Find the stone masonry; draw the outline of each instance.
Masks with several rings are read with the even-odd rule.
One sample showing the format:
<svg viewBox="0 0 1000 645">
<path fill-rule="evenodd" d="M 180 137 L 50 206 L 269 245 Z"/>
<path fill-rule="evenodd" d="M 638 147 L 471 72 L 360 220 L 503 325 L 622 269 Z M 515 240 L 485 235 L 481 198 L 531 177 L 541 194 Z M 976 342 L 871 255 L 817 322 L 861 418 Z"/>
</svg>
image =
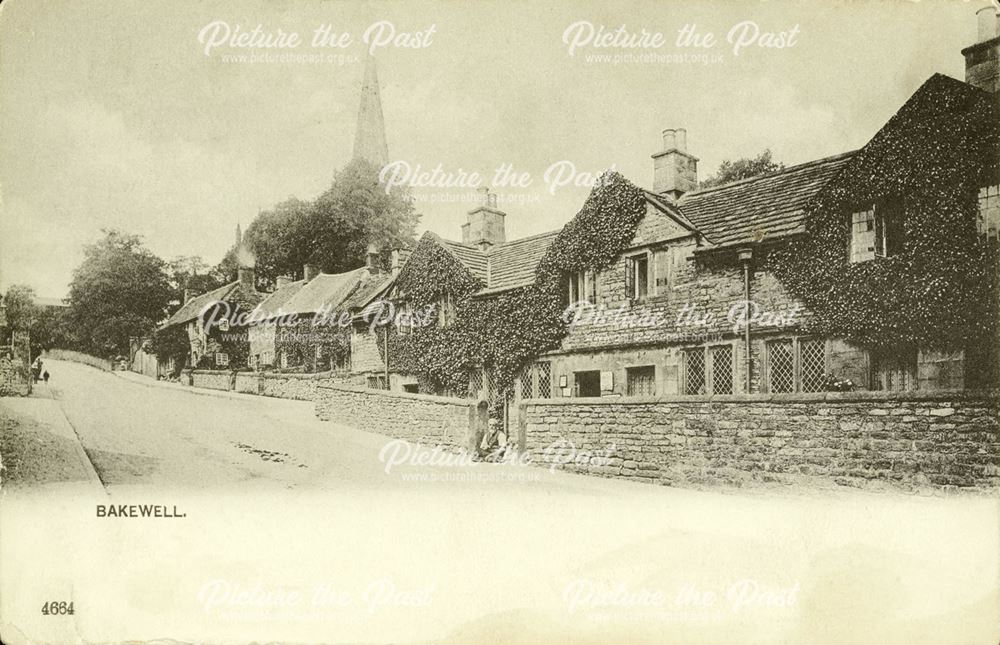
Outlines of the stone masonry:
<svg viewBox="0 0 1000 645">
<path fill-rule="evenodd" d="M 474 449 L 474 431 L 477 421 L 477 409 L 475 401 L 417 394 L 413 394 L 319 383 L 316 390 L 316 414 L 320 419 L 345 424 L 364 431 L 376 433 L 423 444 L 470 450 Z"/>
<path fill-rule="evenodd" d="M 666 397 L 628 400 L 598 399 L 528 400 L 519 406 L 519 441 L 536 462 L 556 463 L 571 471 L 664 484 L 703 485 L 761 482 L 922 489 L 946 487 L 994 490 L 1000 483 L 1000 424 L 998 420 L 998 392 L 969 392 L 899 393 L 853 392 L 787 395 L 735 395 L 711 397 Z"/>
</svg>

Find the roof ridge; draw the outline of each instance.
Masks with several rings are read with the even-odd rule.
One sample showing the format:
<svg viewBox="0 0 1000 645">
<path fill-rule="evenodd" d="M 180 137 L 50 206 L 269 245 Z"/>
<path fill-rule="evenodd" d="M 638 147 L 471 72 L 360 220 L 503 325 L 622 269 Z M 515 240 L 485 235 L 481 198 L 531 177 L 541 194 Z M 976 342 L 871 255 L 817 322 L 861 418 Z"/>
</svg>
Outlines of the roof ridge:
<svg viewBox="0 0 1000 645">
<path fill-rule="evenodd" d="M 753 182 L 802 170 L 820 164 L 846 158 L 857 153 L 859 149 L 848 151 L 812 160 L 786 167 L 780 170 L 734 181 L 716 186 L 696 189 L 682 195 L 679 202 L 681 202 L 689 196 L 702 195 L 721 190 Z"/>
<path fill-rule="evenodd" d="M 490 253 L 502 248 L 543 237 L 560 233 L 562 228 L 555 229 L 546 232 L 533 234 L 532 235 L 504 242 L 505 243 L 490 248 L 489 254 Z"/>
</svg>

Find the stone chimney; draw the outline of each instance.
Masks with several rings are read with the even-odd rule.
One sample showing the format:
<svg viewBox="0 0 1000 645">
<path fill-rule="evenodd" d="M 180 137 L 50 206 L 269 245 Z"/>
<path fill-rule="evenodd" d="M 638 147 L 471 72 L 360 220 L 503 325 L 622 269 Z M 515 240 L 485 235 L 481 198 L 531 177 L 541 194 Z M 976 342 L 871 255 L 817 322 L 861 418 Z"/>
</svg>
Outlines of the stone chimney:
<svg viewBox="0 0 1000 645">
<path fill-rule="evenodd" d="M 303 264 L 303 272 L 304 280 L 307 284 L 320 273 L 319 267 L 313 264 Z"/>
<path fill-rule="evenodd" d="M 962 50 L 966 66 L 965 82 L 989 92 L 1000 92 L 1000 13 L 992 6 L 980 8 L 977 14 L 977 22 L 978 26 L 976 43 Z"/>
<path fill-rule="evenodd" d="M 462 225 L 462 243 L 478 246 L 485 251 L 491 246 L 505 243 L 505 213 L 497 208 L 497 194 L 490 193 L 488 187 L 480 187 L 478 191 L 479 202 L 477 206 L 468 212 L 466 223 Z"/>
<path fill-rule="evenodd" d="M 404 265 L 412 252 L 408 249 L 402 248 L 398 248 L 391 251 L 390 258 L 390 267 L 392 275 L 394 276 L 398 275 Z"/>
<path fill-rule="evenodd" d="M 686 129 L 668 129 L 663 131 L 663 150 L 653 155 L 654 165 L 653 192 L 664 195 L 674 200 L 679 199 L 681 195 L 697 188 L 697 165 L 698 159 L 687 152 L 686 141 Z"/>
<path fill-rule="evenodd" d="M 276 290 L 286 286 L 294 280 L 289 276 L 283 276 L 285 275 L 276 277 Z"/>
<path fill-rule="evenodd" d="M 238 269 L 238 280 L 241 288 L 248 291 L 255 291 L 255 269 L 251 266 L 240 266 Z"/>
<path fill-rule="evenodd" d="M 377 244 L 372 243 L 368 246 L 366 254 L 366 267 L 369 273 L 374 276 L 379 274 L 384 271 L 383 260 L 383 255 L 380 248 Z"/>
</svg>

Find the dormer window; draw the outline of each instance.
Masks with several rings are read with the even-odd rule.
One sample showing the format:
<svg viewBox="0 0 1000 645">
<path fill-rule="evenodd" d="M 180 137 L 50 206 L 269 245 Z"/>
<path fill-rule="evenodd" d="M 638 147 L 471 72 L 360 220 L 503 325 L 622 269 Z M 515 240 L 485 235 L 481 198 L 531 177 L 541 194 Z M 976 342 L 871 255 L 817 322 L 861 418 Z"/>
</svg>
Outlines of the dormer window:
<svg viewBox="0 0 1000 645">
<path fill-rule="evenodd" d="M 977 227 L 979 234 L 989 239 L 1000 239 L 1000 183 L 989 186 L 985 186 L 980 189 L 978 197 L 978 206 Z"/>
<path fill-rule="evenodd" d="M 871 260 L 877 257 L 891 257 L 902 252 L 905 241 L 903 204 L 901 199 L 895 198 L 881 201 L 852 213 L 851 220 L 850 261 L 856 263 Z"/>
</svg>

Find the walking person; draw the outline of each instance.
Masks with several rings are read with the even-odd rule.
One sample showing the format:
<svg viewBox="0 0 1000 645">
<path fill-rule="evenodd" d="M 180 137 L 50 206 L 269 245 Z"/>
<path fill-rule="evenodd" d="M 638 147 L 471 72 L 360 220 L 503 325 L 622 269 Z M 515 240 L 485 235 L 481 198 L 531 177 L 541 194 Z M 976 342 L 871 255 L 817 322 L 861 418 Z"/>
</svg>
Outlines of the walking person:
<svg viewBox="0 0 1000 645">
<path fill-rule="evenodd" d="M 50 376 L 49 372 L 46 369 L 43 374 L 43 379 L 46 384 L 48 383 Z"/>
</svg>

